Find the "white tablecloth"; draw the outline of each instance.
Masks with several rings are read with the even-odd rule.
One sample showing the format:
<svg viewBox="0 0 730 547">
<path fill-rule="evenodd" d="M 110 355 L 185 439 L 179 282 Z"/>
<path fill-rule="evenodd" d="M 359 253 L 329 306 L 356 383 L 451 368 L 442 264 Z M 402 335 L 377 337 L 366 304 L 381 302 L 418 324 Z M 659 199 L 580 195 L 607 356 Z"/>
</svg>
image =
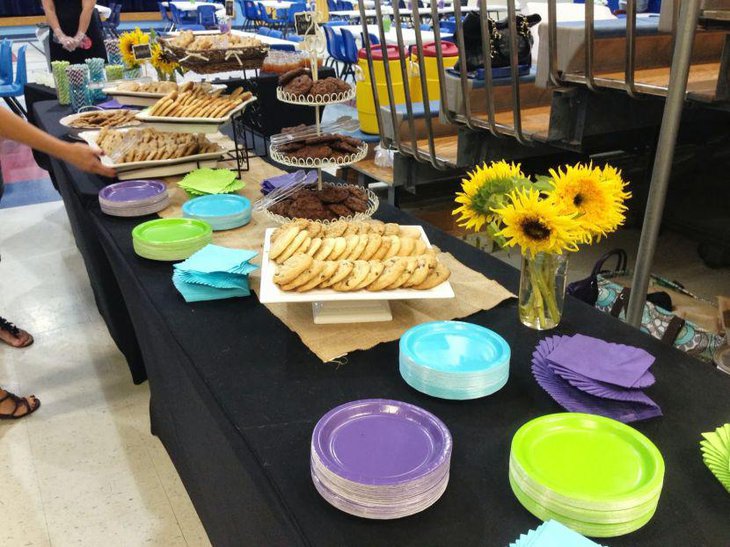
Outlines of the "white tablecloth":
<svg viewBox="0 0 730 547">
<path fill-rule="evenodd" d="M 225 8 L 223 4 L 217 3 L 200 2 L 178 1 L 171 2 L 163 2 L 163 5 L 170 4 L 174 5 L 178 10 L 185 11 L 197 11 L 198 7 L 202 5 L 211 5 L 215 7 L 217 12 L 223 11 L 225 14 Z"/>
</svg>

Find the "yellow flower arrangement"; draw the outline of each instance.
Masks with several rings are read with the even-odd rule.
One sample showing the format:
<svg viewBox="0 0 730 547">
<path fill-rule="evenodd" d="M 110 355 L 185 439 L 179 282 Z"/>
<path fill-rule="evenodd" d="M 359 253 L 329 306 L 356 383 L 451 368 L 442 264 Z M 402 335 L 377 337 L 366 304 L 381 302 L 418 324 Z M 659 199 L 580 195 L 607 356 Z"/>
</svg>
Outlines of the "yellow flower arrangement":
<svg viewBox="0 0 730 547">
<path fill-rule="evenodd" d="M 148 44 L 150 41 L 150 36 L 137 27 L 132 31 L 122 33 L 119 39 L 120 51 L 125 65 L 129 68 L 135 68 L 140 66 L 134 56 L 132 46 L 143 44 Z"/>
<path fill-rule="evenodd" d="M 522 172 L 519 164 L 509 163 L 505 161 L 479 165 L 462 180 L 462 192 L 457 192 L 455 200 L 460 205 L 451 214 L 458 215 L 457 224 L 468 229 L 480 231 L 484 225 L 492 222 L 495 218 L 493 208 L 502 205 L 507 194 L 516 187 L 518 182 L 526 181 L 526 177 Z"/>
<path fill-rule="evenodd" d="M 534 189 L 521 189 L 510 193 L 510 203 L 501 208 L 493 210 L 495 214 L 500 216 L 504 227 L 497 235 L 503 236 L 506 240 L 506 245 L 510 247 L 518 245 L 524 255 L 528 254 L 533 257 L 539 253 L 561 254 L 566 251 L 574 251 L 578 250 L 577 244 L 581 236 L 581 230 L 574 214 L 564 214 L 555 202 L 548 199 L 541 199 L 540 192 Z"/>
<path fill-rule="evenodd" d="M 590 243 L 594 238 L 598 240 L 609 233 L 614 231 L 624 223 L 627 207 L 623 202 L 632 195 L 625 191 L 626 182 L 622 179 L 620 171 L 607 165 L 602 169 L 591 164 L 579 164 L 562 169 L 550 169 L 552 189 L 550 195 L 563 213 L 575 215 L 582 231 L 582 241 Z"/>
</svg>

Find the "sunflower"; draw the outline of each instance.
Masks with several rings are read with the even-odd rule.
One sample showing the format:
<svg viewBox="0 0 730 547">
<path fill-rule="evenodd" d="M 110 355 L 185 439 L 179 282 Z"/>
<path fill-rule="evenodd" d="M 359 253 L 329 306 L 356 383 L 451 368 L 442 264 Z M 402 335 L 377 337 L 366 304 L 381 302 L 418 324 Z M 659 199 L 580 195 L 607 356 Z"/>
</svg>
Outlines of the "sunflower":
<svg viewBox="0 0 730 547">
<path fill-rule="evenodd" d="M 119 41 L 120 51 L 125 65 L 129 68 L 140 66 L 134 56 L 132 46 L 149 43 L 150 38 L 148 34 L 145 33 L 138 27 L 132 31 L 124 33 L 120 36 Z"/>
<path fill-rule="evenodd" d="M 151 47 L 151 63 L 156 70 L 160 73 L 167 76 L 172 75 L 179 66 L 177 62 L 170 60 L 164 53 L 159 43 L 153 43 Z"/>
<path fill-rule="evenodd" d="M 503 161 L 488 164 L 484 163 L 468 174 L 467 178 L 462 179 L 462 192 L 457 192 L 455 200 L 460 206 L 453 210 L 452 215 L 460 215 L 457 221 L 458 225 L 479 232 L 484 225 L 492 222 L 496 218 L 492 210 L 496 207 L 503 205 L 509 192 L 513 190 L 518 186 L 529 182 L 520 169 L 520 165 Z"/>
<path fill-rule="evenodd" d="M 540 192 L 532 188 L 521 188 L 509 194 L 510 203 L 498 209 L 493 209 L 494 214 L 499 215 L 504 227 L 497 235 L 504 237 L 508 246 L 518 245 L 524 255 L 530 254 L 533 258 L 537 253 L 547 253 L 560 254 L 564 251 L 574 251 L 578 249 L 577 244 L 581 237 L 581 231 L 574 214 L 564 214 L 553 200 L 545 199 L 540 199 Z"/>
<path fill-rule="evenodd" d="M 578 164 L 561 169 L 550 170 L 552 187 L 551 196 L 564 214 L 577 214 L 576 219 L 583 233 L 583 241 L 590 243 L 594 238 L 599 239 L 614 231 L 624 223 L 627 207 L 623 202 L 632 195 L 624 190 L 627 183 L 623 181 L 620 171 L 608 165 L 602 168 L 591 165 Z"/>
</svg>

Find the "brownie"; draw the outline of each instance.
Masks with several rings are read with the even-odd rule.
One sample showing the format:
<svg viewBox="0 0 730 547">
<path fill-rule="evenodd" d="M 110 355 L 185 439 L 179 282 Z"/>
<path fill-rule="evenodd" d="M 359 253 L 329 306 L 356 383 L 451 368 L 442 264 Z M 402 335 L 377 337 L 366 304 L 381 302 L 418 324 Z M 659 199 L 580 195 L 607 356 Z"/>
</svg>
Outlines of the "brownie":
<svg viewBox="0 0 730 547">
<path fill-rule="evenodd" d="M 282 74 L 279 78 L 279 85 L 283 87 L 290 83 L 291 81 L 300 76 L 305 75 L 311 76 L 311 70 L 304 68 L 298 68 Z"/>
</svg>

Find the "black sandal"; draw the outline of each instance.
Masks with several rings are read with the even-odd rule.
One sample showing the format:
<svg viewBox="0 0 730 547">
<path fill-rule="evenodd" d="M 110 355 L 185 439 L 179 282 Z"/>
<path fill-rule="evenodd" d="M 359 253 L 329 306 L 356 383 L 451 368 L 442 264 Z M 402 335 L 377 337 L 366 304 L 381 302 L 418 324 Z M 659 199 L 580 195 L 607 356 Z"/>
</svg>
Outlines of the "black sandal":
<svg viewBox="0 0 730 547">
<path fill-rule="evenodd" d="M 42 402 L 33 395 L 28 396 L 35 400 L 36 403 L 32 408 L 30 403 L 25 399 L 27 398 L 17 396 L 5 390 L 5 396 L 0 399 L 0 404 L 9 399 L 16 403 L 11 413 L 0 413 L 0 420 L 16 420 L 30 415 L 40 408 Z M 26 408 L 26 412 L 19 415 L 15 415 L 21 405 Z"/>
<path fill-rule="evenodd" d="M 25 348 L 33 344 L 34 340 L 33 336 L 27 332 L 19 328 L 13 323 L 0 316 L 0 330 L 6 331 L 13 337 L 18 339 L 27 336 L 26 341 L 20 345 L 16 345 L 1 339 L 0 340 L 1 341 L 12 347 L 19 348 Z"/>
</svg>

